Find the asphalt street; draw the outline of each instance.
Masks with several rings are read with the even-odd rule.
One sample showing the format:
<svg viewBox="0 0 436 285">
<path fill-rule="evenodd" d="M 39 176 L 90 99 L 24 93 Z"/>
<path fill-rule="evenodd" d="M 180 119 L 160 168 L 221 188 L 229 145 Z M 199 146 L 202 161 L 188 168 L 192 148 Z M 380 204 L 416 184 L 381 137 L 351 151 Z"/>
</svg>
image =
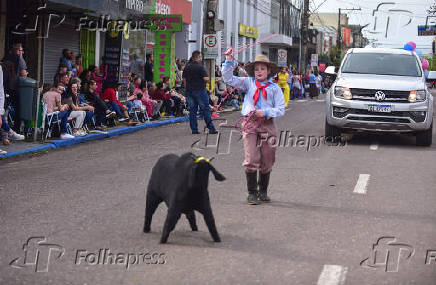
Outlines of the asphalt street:
<svg viewBox="0 0 436 285">
<path fill-rule="evenodd" d="M 0 162 L 0 219 L 1 225 L 0 284 L 308 284 L 436 284 L 436 142 L 430 147 L 416 147 L 414 137 L 394 135 L 349 135 L 345 143 L 337 145 L 317 143 L 324 134 L 325 102 L 321 99 L 292 102 L 284 117 L 277 121 L 278 130 L 295 138 L 292 143 L 279 145 L 276 162 L 271 178 L 270 191 L 271 203 L 254 206 L 246 205 L 246 183 L 242 166 L 243 148 L 237 132 L 222 128 L 218 146 L 214 136 L 191 135 L 188 123 L 143 130 L 136 133 Z M 197 213 L 198 232 L 192 232 L 186 219 L 182 216 L 167 243 L 162 246 L 159 242 L 167 207 L 162 203 L 153 217 L 152 233 L 142 233 L 145 203 L 145 191 L 152 167 L 160 156 L 170 153 L 181 154 L 188 151 L 207 157 L 215 157 L 212 164 L 228 178 L 220 183 L 210 176 L 209 189 L 213 211 L 222 243 L 213 243 L 201 215 Z M 221 116 L 230 124 L 237 122 L 238 114 L 232 113 Z M 110 254 L 118 256 L 107 259 Z"/>
</svg>

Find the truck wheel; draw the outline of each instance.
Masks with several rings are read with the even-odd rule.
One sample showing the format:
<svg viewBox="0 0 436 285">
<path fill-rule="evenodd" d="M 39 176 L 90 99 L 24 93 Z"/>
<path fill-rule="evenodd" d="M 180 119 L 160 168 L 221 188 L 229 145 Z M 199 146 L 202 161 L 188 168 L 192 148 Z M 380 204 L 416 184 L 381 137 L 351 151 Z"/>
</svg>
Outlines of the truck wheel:
<svg viewBox="0 0 436 285">
<path fill-rule="evenodd" d="M 341 133 L 340 129 L 336 127 L 329 124 L 328 123 L 326 118 L 325 123 L 325 140 L 329 142 L 339 142 L 341 139 Z"/>
<path fill-rule="evenodd" d="M 419 132 L 416 135 L 416 145 L 419 146 L 431 146 L 432 142 L 432 137 L 433 123 L 432 121 L 430 128 L 427 130 Z"/>
</svg>

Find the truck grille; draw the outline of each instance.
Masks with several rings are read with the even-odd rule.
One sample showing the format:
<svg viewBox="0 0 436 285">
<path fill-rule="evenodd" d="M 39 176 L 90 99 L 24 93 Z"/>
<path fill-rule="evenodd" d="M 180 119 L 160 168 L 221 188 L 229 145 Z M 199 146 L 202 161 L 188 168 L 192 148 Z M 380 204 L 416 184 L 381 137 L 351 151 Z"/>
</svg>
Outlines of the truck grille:
<svg viewBox="0 0 436 285">
<path fill-rule="evenodd" d="M 381 102 L 383 102 L 409 103 L 408 98 L 410 94 L 410 91 L 402 91 L 386 90 L 364 89 L 351 88 L 351 92 L 353 96 L 352 100 L 371 101 L 376 101 L 375 98 L 375 94 L 377 91 L 381 91 L 386 94 L 386 99 Z"/>
</svg>

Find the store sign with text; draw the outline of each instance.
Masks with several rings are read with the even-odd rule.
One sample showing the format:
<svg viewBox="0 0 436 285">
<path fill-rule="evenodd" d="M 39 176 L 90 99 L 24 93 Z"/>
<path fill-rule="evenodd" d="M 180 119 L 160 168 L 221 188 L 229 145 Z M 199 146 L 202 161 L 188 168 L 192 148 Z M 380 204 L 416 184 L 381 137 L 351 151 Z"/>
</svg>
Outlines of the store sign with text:
<svg viewBox="0 0 436 285">
<path fill-rule="evenodd" d="M 258 29 L 254 27 L 242 24 L 241 22 L 239 25 L 239 34 L 244 36 L 253 38 L 257 39 L 258 35 Z"/>
<path fill-rule="evenodd" d="M 126 9 L 133 10 L 141 13 L 144 12 L 146 5 L 142 0 L 125 0 L 125 5 Z"/>
<path fill-rule="evenodd" d="M 187 24 L 191 24 L 192 20 L 192 2 L 187 0 L 154 0 L 156 1 L 154 7 L 155 8 L 154 12 L 157 14 L 163 15 L 176 14 L 181 14 L 182 16 L 183 23 Z"/>
</svg>

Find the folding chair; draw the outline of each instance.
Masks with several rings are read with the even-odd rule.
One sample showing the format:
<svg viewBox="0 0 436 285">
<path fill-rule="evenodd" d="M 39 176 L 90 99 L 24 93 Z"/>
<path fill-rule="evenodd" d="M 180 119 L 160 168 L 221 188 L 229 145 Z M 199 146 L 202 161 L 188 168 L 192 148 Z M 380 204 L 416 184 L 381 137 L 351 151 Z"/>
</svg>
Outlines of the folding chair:
<svg viewBox="0 0 436 285">
<path fill-rule="evenodd" d="M 60 126 L 61 120 L 59 117 L 59 111 L 55 111 L 51 113 L 47 113 L 47 104 L 43 104 L 42 125 L 42 137 L 43 141 L 47 139 L 49 137 L 51 137 L 52 127 L 57 124 L 60 130 Z M 72 135 L 72 131 L 71 127 L 69 123 L 67 123 L 67 132 Z M 44 134 L 46 122 L 46 120 L 47 122 L 47 132 L 44 138 Z"/>
<path fill-rule="evenodd" d="M 146 118 L 147 122 L 150 122 L 150 119 L 148 115 L 148 111 L 146 109 L 144 113 L 141 113 L 141 109 L 134 107 L 131 108 L 133 109 L 129 112 L 129 116 L 130 116 L 135 120 L 138 122 L 143 122 L 142 118 L 144 118 L 144 123 Z"/>
</svg>

